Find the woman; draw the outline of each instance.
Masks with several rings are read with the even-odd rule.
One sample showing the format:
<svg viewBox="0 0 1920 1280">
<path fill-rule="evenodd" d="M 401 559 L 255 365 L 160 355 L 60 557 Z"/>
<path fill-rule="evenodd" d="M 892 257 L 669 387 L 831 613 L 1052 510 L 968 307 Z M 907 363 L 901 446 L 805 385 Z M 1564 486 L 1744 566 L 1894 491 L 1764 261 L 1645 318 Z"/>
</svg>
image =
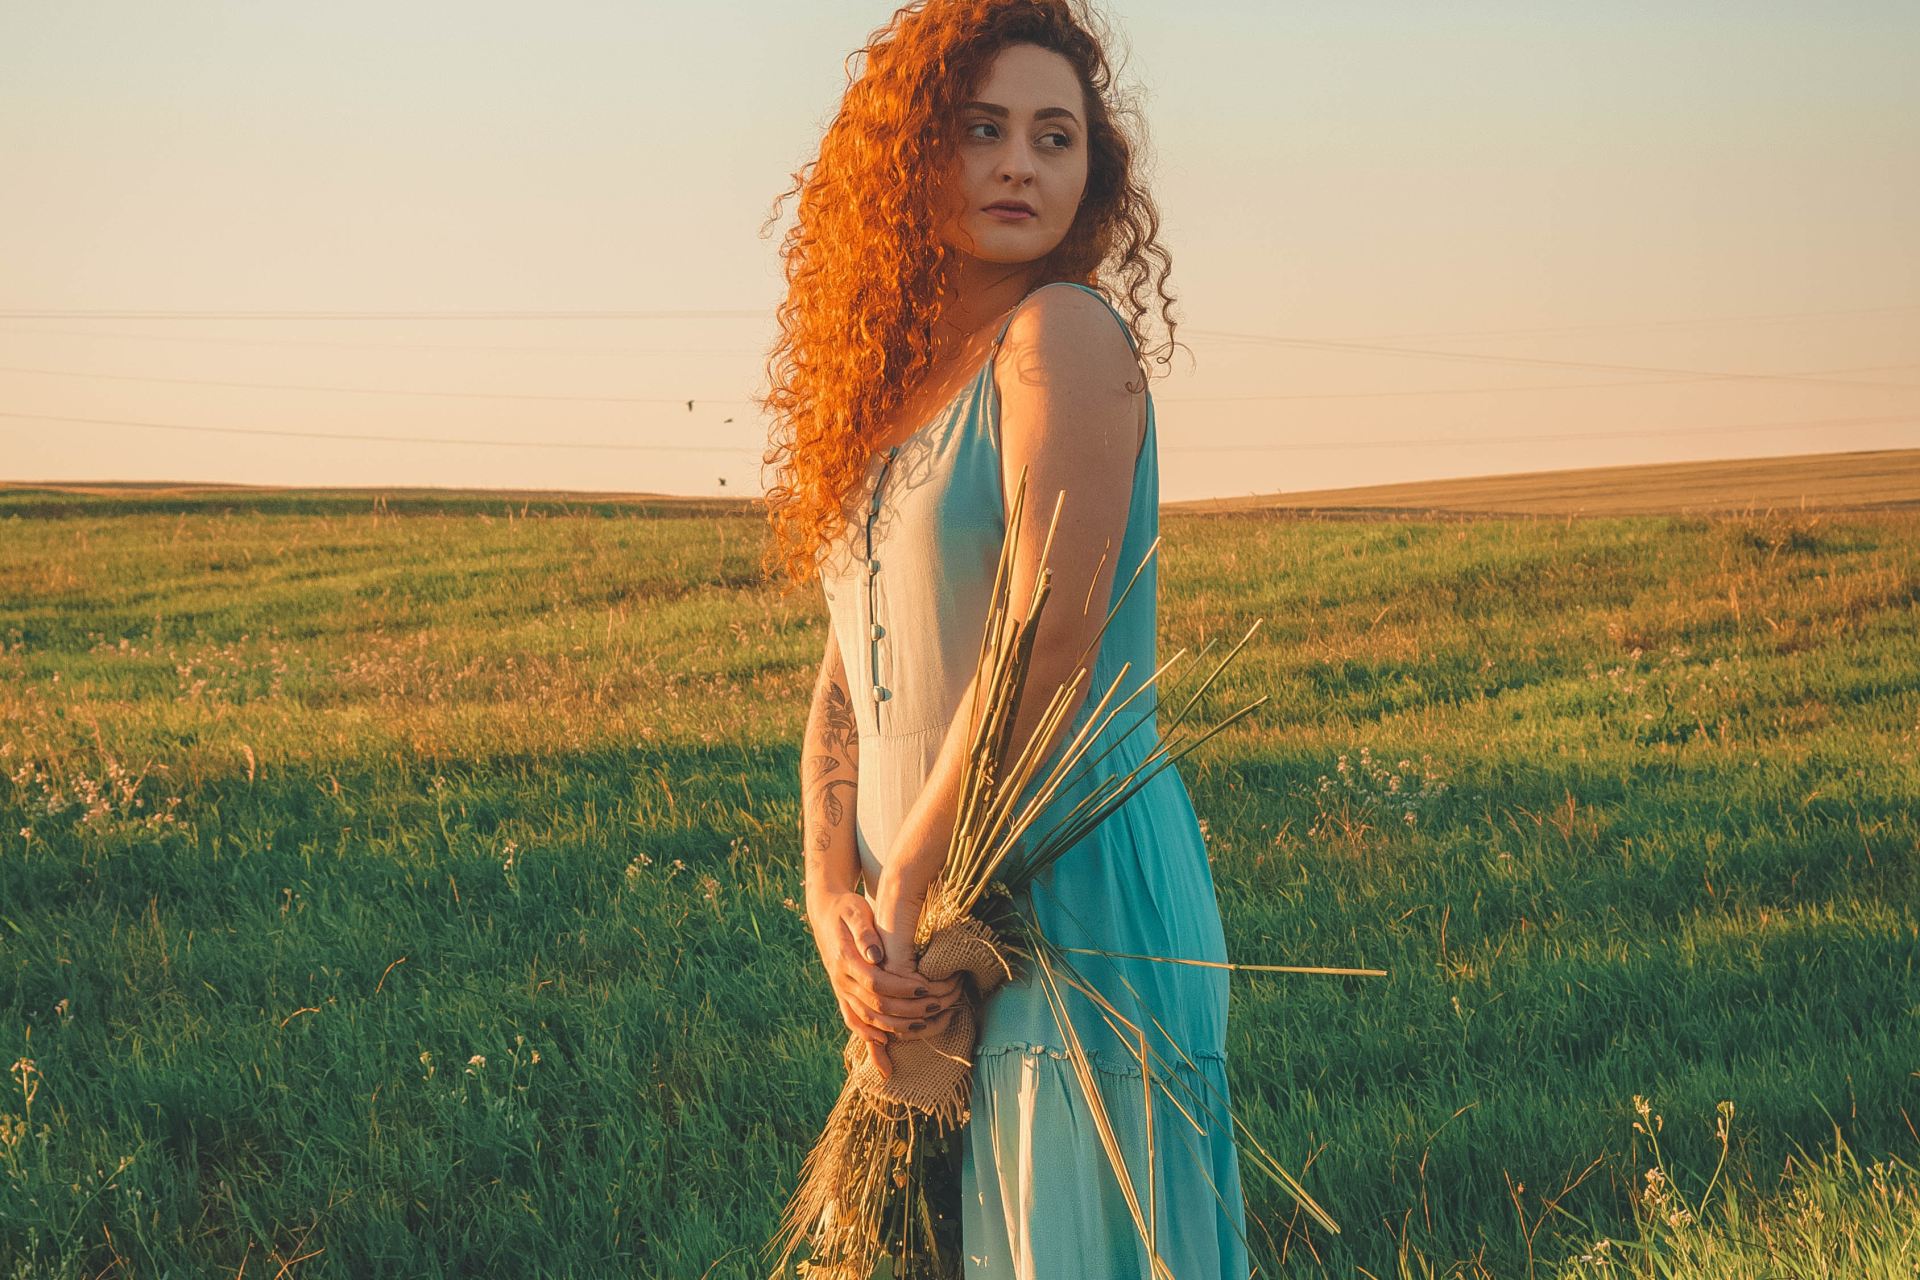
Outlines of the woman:
<svg viewBox="0 0 1920 1280">
<path fill-rule="evenodd" d="M 1166 256 L 1109 93 L 1110 71 L 1090 18 L 1074 0 L 925 0 L 877 33 L 812 166 L 798 175 L 799 213 L 783 247 L 790 287 L 766 405 L 787 431 L 766 458 L 783 466 L 767 497 L 776 535 L 769 562 L 795 586 L 820 577 L 832 620 L 802 750 L 807 912 L 843 1018 L 888 1072 L 888 1044 L 941 1030 L 964 992 L 915 971 L 913 930 L 951 838 L 988 597 L 1021 469 L 1029 479 L 1010 599 L 1023 612 L 1058 494 L 1066 494 L 1048 560 L 1054 579 L 1012 741 L 1029 739 L 1047 692 L 1068 679 L 1135 566 L 1146 565 L 1102 639 L 1087 688 L 1104 691 L 1127 662 L 1126 694 L 1154 670 L 1158 483 L 1153 410 L 1130 324 L 1087 281 L 1119 275 L 1131 300 Z M 986 1001 L 972 1077 L 972 1111 L 958 1142 L 962 1251 L 968 1276 L 1064 1278 L 1155 1275 L 1043 991 L 1028 973 Z M 1157 1251 L 1178 1280 L 1248 1275 L 1239 1169 L 1226 1109 L 1227 970 L 1087 956 L 1079 971 L 1169 1059 L 1184 1063 L 1166 1085 L 1207 1130 L 1199 1133 L 1164 1096 L 1155 1098 L 1151 1163 L 1138 1053 L 1082 994 L 1067 992 L 1070 1024 L 1088 1052 L 1144 1216 L 1151 1189 Z M 1123 953 L 1225 961 L 1224 939 L 1202 835 L 1179 774 L 1166 769 L 1040 878 L 1028 908 L 1054 943 Z M 1127 772 L 1156 742 L 1152 689 L 1133 703 L 1150 718 L 1102 761 L 1101 774 Z M 1095 710 L 1084 688 L 1070 724 L 1051 740 L 1056 753 Z M 1037 829 L 1070 809 L 1086 785 L 1055 799 Z M 1125 717 L 1103 733 L 1097 751 L 1134 724 Z"/>
</svg>

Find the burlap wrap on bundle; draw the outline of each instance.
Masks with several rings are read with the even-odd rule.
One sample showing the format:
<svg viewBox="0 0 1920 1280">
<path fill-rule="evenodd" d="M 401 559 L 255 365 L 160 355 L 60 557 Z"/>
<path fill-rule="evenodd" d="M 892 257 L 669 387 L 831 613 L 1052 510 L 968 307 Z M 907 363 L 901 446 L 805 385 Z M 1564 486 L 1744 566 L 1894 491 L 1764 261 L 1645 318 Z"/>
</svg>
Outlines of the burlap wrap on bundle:
<svg viewBox="0 0 1920 1280">
<path fill-rule="evenodd" d="M 985 999 L 1014 976 L 1009 958 L 1018 953 L 983 922 L 967 914 L 932 932 L 916 966 L 928 978 L 939 980 L 963 974 L 963 993 L 945 1029 L 929 1037 L 895 1041 L 887 1047 L 894 1071 L 884 1079 L 873 1063 L 867 1040 L 852 1034 L 843 1054 L 852 1087 L 878 1111 L 892 1116 L 905 1107 L 937 1118 L 944 1126 L 965 1122 L 970 1108 L 970 1078 L 980 1011 Z"/>
</svg>

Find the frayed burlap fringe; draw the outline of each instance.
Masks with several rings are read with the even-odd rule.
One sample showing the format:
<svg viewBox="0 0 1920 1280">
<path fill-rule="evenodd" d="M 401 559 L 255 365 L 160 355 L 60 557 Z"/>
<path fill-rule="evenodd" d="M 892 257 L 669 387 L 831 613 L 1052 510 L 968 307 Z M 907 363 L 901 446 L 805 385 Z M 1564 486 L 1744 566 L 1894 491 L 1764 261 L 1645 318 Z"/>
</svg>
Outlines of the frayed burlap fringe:
<svg viewBox="0 0 1920 1280">
<path fill-rule="evenodd" d="M 849 1073 L 822 1133 L 803 1163 L 799 1184 L 784 1213 L 780 1235 L 785 1244 L 772 1275 L 782 1277 L 788 1260 L 803 1241 L 811 1245 L 811 1258 L 798 1265 L 809 1280 L 868 1280 L 883 1248 L 881 1223 L 890 1220 L 898 1193 L 909 1186 L 923 1131 L 944 1134 L 970 1117 L 971 1073 L 981 1010 L 986 998 L 1014 976 L 1013 961 L 1023 952 L 972 915 L 964 915 L 933 930 L 915 966 L 923 975 L 936 980 L 964 974 L 962 997 L 948 1026 L 937 1036 L 898 1041 L 889 1046 L 893 1075 L 881 1078 L 863 1037 L 851 1033 L 842 1057 Z"/>
</svg>

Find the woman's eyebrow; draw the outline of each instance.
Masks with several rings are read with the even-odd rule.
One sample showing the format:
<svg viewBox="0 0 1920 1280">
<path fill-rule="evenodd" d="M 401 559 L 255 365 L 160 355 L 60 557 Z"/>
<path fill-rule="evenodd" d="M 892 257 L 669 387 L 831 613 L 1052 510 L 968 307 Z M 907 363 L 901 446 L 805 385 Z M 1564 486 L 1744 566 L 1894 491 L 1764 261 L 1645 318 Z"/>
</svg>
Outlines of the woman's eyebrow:
<svg viewBox="0 0 1920 1280">
<path fill-rule="evenodd" d="M 1004 119 L 1011 114 L 1004 106 L 978 101 L 974 101 L 961 104 L 961 110 L 977 110 Z M 1055 106 L 1040 109 L 1033 114 L 1036 120 L 1058 117 L 1064 117 L 1079 123 L 1077 117 L 1068 108 Z"/>
</svg>

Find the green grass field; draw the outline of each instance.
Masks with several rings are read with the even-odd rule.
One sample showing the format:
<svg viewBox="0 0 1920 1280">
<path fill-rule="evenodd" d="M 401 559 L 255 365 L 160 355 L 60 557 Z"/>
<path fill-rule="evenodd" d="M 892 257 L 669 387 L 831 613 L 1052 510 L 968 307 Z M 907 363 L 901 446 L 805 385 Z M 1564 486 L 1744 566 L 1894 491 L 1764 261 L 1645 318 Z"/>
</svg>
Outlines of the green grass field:
<svg viewBox="0 0 1920 1280">
<path fill-rule="evenodd" d="M 323 495 L 66 495 L 0 491 L 0 1065 L 0 1276 L 748 1276 L 837 1087 L 843 1031 L 801 918 L 796 754 L 826 621 L 816 593 L 784 600 L 757 575 L 761 525 L 709 507 Z M 1163 526 L 1161 656 L 1265 622 L 1210 699 L 1212 719 L 1264 692 L 1271 701 L 1180 766 L 1207 826 L 1232 957 L 1247 962 L 1383 966 L 1386 980 L 1236 975 L 1229 1057 L 1240 1114 L 1346 1228 L 1338 1238 L 1312 1231 L 1274 1184 L 1249 1180 L 1264 1276 L 1913 1276 L 1920 1273 L 1920 514 L 1381 521 L 1170 515 Z"/>
</svg>

